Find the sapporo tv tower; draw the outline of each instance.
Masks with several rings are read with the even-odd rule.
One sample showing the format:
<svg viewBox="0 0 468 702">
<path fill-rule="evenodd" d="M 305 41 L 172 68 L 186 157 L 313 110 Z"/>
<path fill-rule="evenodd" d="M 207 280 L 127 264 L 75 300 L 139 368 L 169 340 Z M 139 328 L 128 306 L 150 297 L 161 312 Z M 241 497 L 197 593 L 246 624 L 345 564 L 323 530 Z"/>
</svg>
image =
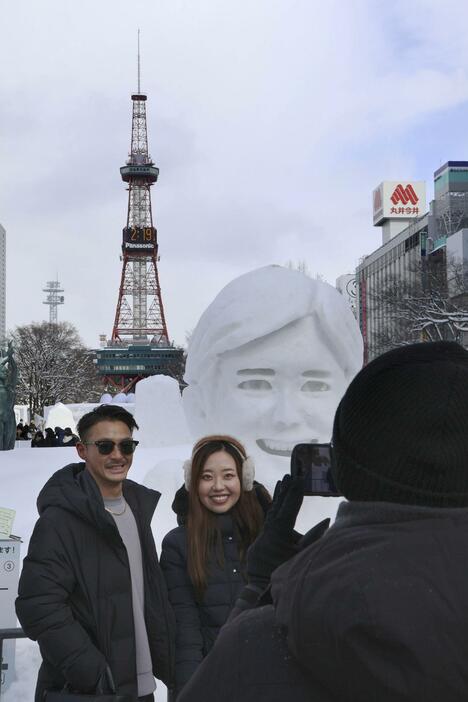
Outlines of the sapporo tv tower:
<svg viewBox="0 0 468 702">
<path fill-rule="evenodd" d="M 97 351 L 97 369 L 107 387 L 126 392 L 133 389 L 138 380 L 148 376 L 162 373 L 180 379 L 182 364 L 183 350 L 170 345 L 163 305 L 158 270 L 158 251 L 157 230 L 153 222 L 150 187 L 158 180 L 159 170 L 154 164 L 148 152 L 146 109 L 147 96 L 140 90 L 140 52 L 138 31 L 138 92 L 131 96 L 133 105 L 132 120 L 131 150 L 126 165 L 120 168 L 122 180 L 128 184 L 128 204 L 126 225 L 123 230 L 122 253 L 122 272 L 114 324 L 110 343 Z"/>
</svg>

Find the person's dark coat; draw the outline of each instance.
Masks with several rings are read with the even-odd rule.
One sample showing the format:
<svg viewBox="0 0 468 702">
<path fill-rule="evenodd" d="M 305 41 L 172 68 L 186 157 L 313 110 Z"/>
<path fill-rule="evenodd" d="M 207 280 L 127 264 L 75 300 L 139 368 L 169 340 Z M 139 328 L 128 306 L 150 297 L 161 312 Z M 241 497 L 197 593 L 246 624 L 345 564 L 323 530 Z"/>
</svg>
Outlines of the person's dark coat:
<svg viewBox="0 0 468 702">
<path fill-rule="evenodd" d="M 41 431 L 37 431 L 31 441 L 31 447 L 44 447 L 45 443 L 43 435 Z"/>
<path fill-rule="evenodd" d="M 43 446 L 46 447 L 54 447 L 58 446 L 58 442 L 54 432 L 51 428 L 46 428 L 45 433 L 44 442 Z"/>
<path fill-rule="evenodd" d="M 64 430 L 60 427 L 55 427 L 54 433 L 56 441 L 56 446 L 61 446 L 63 441 L 64 434 Z"/>
<path fill-rule="evenodd" d="M 25 425 L 24 425 L 21 431 L 20 438 L 22 440 L 31 440 L 32 437 L 30 428 L 27 424 Z"/>
<path fill-rule="evenodd" d="M 61 441 L 60 445 L 64 447 L 75 447 L 79 440 L 78 436 L 72 433 L 71 429 L 67 427 L 64 431 Z"/>
<path fill-rule="evenodd" d="M 78 437 L 74 435 L 69 436 L 65 435 L 62 442 L 61 446 L 64 447 L 74 447 L 79 441 Z"/>
<path fill-rule="evenodd" d="M 202 664 L 180 696 L 180 702 L 215 702 L 280 702 L 287 697 L 297 702 L 354 702 L 358 700 L 369 702 L 464 702 L 468 695 L 468 572 L 465 565 L 468 548 L 468 509 L 441 509 L 421 508 L 385 503 L 343 503 L 336 524 L 317 542 L 275 571 L 272 580 L 272 605 L 244 613 L 224 627 L 211 654 Z"/>
<path fill-rule="evenodd" d="M 31 537 L 28 554 L 24 561 L 16 604 L 17 615 L 26 634 L 39 643 L 43 661 L 39 673 L 35 700 L 42 702 L 44 690 L 61 689 L 67 683 L 79 691 L 92 692 L 108 663 L 118 692 L 137 698 L 137 682 L 131 582 L 127 552 L 113 519 L 105 509 L 100 492 L 90 473 L 80 463 L 69 465 L 55 473 L 46 484 L 38 498 L 39 519 Z M 160 493 L 126 479 L 123 483 L 123 494 L 134 515 L 138 528 L 142 552 L 145 601 L 145 620 L 155 676 L 172 687 L 173 674 L 175 624 L 172 610 L 168 602 L 166 586 L 159 566 L 150 524 Z"/>
<path fill-rule="evenodd" d="M 213 551 L 209 560 L 209 572 L 206 589 L 201 602 L 198 601 L 187 569 L 187 542 L 185 525 L 188 508 L 188 494 L 183 486 L 177 493 L 172 507 L 178 516 L 179 526 L 167 534 L 163 540 L 161 552 L 161 566 L 166 580 L 170 600 L 174 610 L 177 624 L 176 643 L 176 687 L 178 691 L 183 687 L 212 648 L 221 628 L 226 621 L 235 602 L 246 583 L 244 564 L 240 561 L 238 537 L 230 513 L 216 515 L 217 525 L 221 535 L 221 558 Z M 268 501 L 259 491 L 265 489 L 261 486 L 257 486 L 257 496 L 265 501 L 264 510 L 268 505 Z"/>
</svg>

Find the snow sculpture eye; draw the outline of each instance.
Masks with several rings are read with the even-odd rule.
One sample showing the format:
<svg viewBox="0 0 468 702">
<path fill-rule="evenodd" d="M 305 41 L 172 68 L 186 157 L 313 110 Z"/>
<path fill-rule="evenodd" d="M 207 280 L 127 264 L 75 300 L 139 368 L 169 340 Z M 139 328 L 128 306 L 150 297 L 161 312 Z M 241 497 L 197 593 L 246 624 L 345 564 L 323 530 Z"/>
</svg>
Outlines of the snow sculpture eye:
<svg viewBox="0 0 468 702">
<path fill-rule="evenodd" d="M 252 379 L 250 380 L 244 381 L 238 384 L 238 388 L 245 390 L 261 391 L 265 391 L 273 389 L 271 383 L 265 380 L 261 379 Z"/>
<path fill-rule="evenodd" d="M 326 383 L 322 381 L 316 380 L 309 380 L 302 386 L 301 390 L 304 392 L 322 392 L 330 390 L 330 386 Z"/>
</svg>

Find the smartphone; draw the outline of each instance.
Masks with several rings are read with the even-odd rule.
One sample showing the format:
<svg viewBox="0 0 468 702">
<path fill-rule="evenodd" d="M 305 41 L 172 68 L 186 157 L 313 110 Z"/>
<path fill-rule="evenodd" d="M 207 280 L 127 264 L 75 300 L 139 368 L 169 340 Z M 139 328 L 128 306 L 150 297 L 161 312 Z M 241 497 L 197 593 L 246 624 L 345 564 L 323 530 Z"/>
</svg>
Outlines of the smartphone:
<svg viewBox="0 0 468 702">
<path fill-rule="evenodd" d="M 335 487 L 331 471 L 331 445 L 328 443 L 324 444 L 312 443 L 297 444 L 293 449 L 291 456 L 291 467 L 290 472 L 293 477 L 298 475 L 304 477 L 304 494 L 311 496 L 341 496 Z"/>
</svg>

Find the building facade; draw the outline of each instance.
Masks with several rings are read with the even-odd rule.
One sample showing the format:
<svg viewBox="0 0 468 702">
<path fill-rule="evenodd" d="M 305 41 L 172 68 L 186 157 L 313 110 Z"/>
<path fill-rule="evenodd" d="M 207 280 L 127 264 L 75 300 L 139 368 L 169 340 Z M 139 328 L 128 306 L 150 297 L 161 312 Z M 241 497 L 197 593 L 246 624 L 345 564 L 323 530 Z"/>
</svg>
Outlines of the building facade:
<svg viewBox="0 0 468 702">
<path fill-rule="evenodd" d="M 434 220 L 434 229 L 431 233 L 435 240 L 447 238 L 461 229 L 468 227 L 468 161 L 449 161 L 434 172 L 434 200 L 431 204 L 431 210 Z"/>
<path fill-rule="evenodd" d="M 468 276 L 464 280 L 464 271 L 468 269 L 468 230 L 468 194 L 468 161 L 450 161 L 434 172 L 434 198 L 427 213 L 421 205 L 423 198 L 417 184 L 392 182 L 387 190 L 381 186 L 373 192 L 374 224 L 382 227 L 382 245 L 369 255 L 362 258 L 356 270 L 358 320 L 364 340 L 364 358 L 366 362 L 398 343 L 428 340 L 422 324 L 414 323 L 417 316 L 417 306 L 436 286 L 438 292 L 462 303 L 466 300 Z M 385 194 L 389 201 L 387 212 L 381 201 Z M 464 342 L 466 334 L 461 331 L 459 341 Z M 454 270 L 462 272 L 456 275 L 456 286 L 454 280 Z M 395 215 L 400 214 L 400 221 Z"/>
<path fill-rule="evenodd" d="M 364 360 L 367 362 L 387 349 L 395 332 L 390 303 L 392 293 L 395 293 L 397 286 L 405 287 L 409 290 L 417 290 L 420 278 L 419 267 L 422 257 L 427 256 L 428 216 L 427 214 L 406 228 L 371 254 L 363 258 L 356 270 L 358 319 L 364 342 Z"/>
</svg>

